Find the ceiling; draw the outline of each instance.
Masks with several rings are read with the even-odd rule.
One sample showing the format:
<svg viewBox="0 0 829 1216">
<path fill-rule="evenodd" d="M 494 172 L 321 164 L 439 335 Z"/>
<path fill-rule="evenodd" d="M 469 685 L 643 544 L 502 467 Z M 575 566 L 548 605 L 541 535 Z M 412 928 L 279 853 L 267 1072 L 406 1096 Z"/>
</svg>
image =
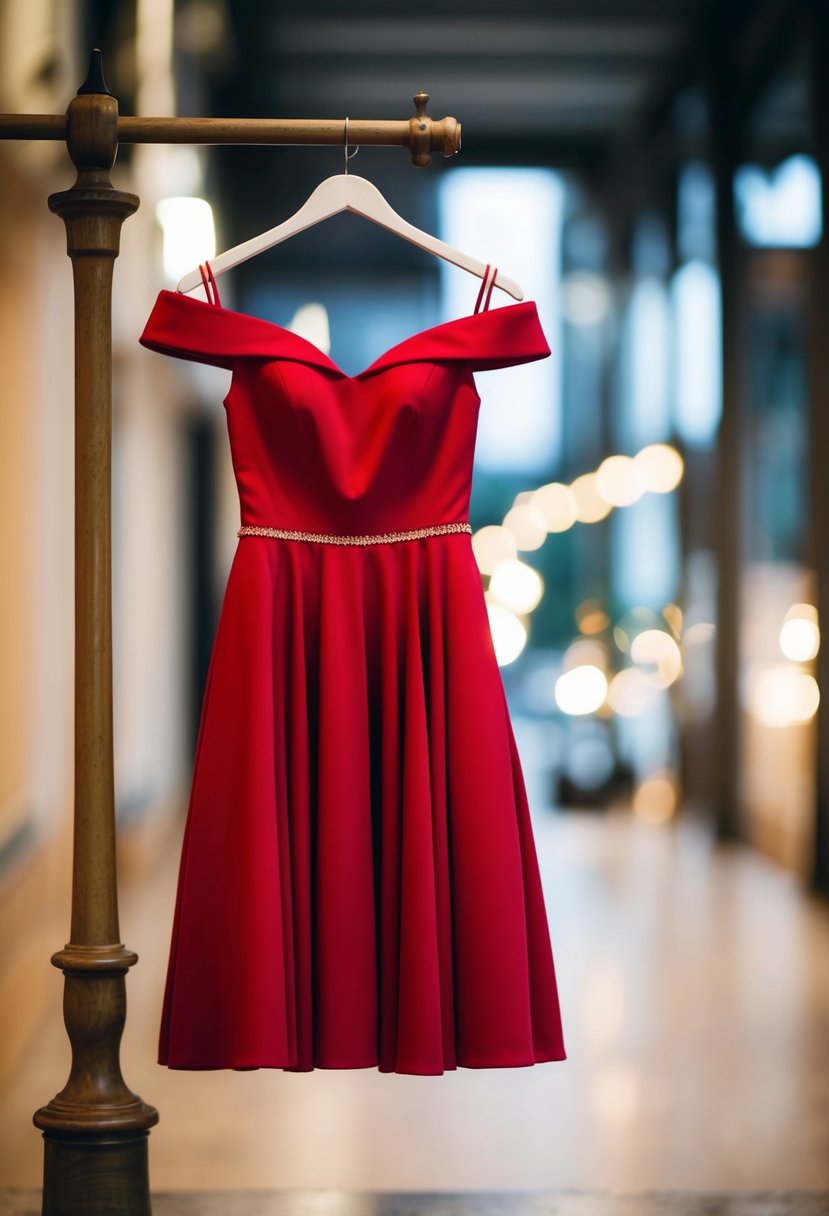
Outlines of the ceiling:
<svg viewBox="0 0 829 1216">
<path fill-rule="evenodd" d="M 712 128 L 739 127 L 753 158 L 773 163 L 791 151 L 808 151 L 809 117 L 803 23 L 812 0 L 515 0 L 507 7 L 502 0 L 421 0 L 415 12 L 385 0 L 305 0 L 302 5 L 275 0 L 177 0 L 175 32 L 177 107 L 179 114 L 266 117 L 408 118 L 413 114 L 412 95 L 422 89 L 430 94 L 429 112 L 435 119 L 451 114 L 463 124 L 462 164 L 543 164 L 578 172 L 606 206 L 637 206 L 647 179 L 672 173 L 673 165 L 708 152 Z M 342 161 L 331 148 L 232 148 L 210 150 L 210 187 L 222 201 L 225 244 L 271 225 L 276 216 L 300 204 L 323 174 L 340 171 Z M 429 170 L 413 170 L 404 150 L 363 148 L 353 171 L 372 177 L 418 226 L 431 227 L 432 183 L 451 163 L 436 155 Z M 89 0 L 86 12 L 89 44 L 104 44 L 108 80 L 125 113 L 132 112 L 127 48 L 134 28 L 135 3 Z"/>
<path fill-rule="evenodd" d="M 685 89 L 700 85 L 719 61 L 737 79 L 754 88 L 753 74 L 762 74 L 806 6 L 804 0 L 525 0 L 510 3 L 423 0 L 412 14 L 389 2 L 336 3 L 309 0 L 301 6 L 213 0 L 184 0 L 179 13 L 180 45 L 189 29 L 197 44 L 205 10 L 223 14 L 211 27 L 214 35 L 212 94 L 216 103 L 240 113 L 297 116 L 408 117 L 411 97 L 420 88 L 430 93 L 433 116 L 454 115 L 463 123 L 465 152 L 486 156 L 510 146 L 570 161 L 587 162 L 624 136 L 635 136 L 668 114 Z"/>
<path fill-rule="evenodd" d="M 463 123 L 465 153 L 500 156 L 509 145 L 522 156 L 530 149 L 569 160 L 588 158 L 621 134 L 635 129 L 682 69 L 711 5 L 711 0 L 627 0 L 551 0 L 547 3 L 492 4 L 422 3 L 412 15 L 386 3 L 332 4 L 314 0 L 301 8 L 272 5 L 265 20 L 257 4 L 228 4 L 227 14 L 235 50 L 225 66 L 244 64 L 244 79 L 236 69 L 216 92 L 229 103 L 228 91 L 251 112 L 303 116 L 409 117 L 412 95 L 421 88 L 430 93 L 432 116 L 454 115 Z"/>
</svg>

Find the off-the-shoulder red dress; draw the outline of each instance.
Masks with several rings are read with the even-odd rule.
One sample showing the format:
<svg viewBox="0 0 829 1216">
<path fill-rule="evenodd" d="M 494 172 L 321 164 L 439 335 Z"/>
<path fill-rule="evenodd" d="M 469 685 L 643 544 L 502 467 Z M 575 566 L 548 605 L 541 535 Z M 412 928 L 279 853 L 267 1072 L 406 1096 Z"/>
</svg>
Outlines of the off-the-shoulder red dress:
<svg viewBox="0 0 829 1216">
<path fill-rule="evenodd" d="M 565 1058 L 557 984 L 526 794 L 467 524 L 479 400 L 472 372 L 540 359 L 550 354 L 533 301 L 487 310 L 437 325 L 392 347 L 356 376 L 349 376 L 311 342 L 273 323 L 174 292 L 159 293 L 140 343 L 165 354 L 233 369 L 225 410 L 243 523 L 223 601 L 203 701 L 181 864 L 158 1055 L 171 1068 L 378 1068 L 385 1072 L 439 1074 L 449 1069 L 518 1066 Z"/>
</svg>

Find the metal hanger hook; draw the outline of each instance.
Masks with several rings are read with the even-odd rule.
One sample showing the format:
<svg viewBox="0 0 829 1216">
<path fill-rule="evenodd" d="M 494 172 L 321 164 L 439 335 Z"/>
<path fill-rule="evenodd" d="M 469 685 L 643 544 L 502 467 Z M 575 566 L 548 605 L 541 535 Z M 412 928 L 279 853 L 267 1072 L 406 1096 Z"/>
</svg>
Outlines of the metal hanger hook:
<svg viewBox="0 0 829 1216">
<path fill-rule="evenodd" d="M 349 154 L 348 149 L 348 127 L 349 119 L 347 115 L 345 119 L 344 140 L 344 172 L 346 176 L 348 173 L 348 161 L 354 157 L 359 151 L 359 146 L 355 146 L 354 151 Z"/>
</svg>

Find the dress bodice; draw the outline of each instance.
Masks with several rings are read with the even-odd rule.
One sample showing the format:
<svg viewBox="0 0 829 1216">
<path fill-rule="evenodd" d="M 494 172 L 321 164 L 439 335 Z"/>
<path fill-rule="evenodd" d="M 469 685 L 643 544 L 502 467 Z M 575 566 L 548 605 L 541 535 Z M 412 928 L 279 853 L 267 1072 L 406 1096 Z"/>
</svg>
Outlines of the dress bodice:
<svg viewBox="0 0 829 1216">
<path fill-rule="evenodd" d="M 532 300 L 444 322 L 398 343 L 356 376 L 348 376 L 314 344 L 281 326 L 173 292 L 161 291 L 140 339 L 142 345 L 166 354 L 228 368 L 234 373 L 225 402 L 232 458 L 239 493 L 242 525 L 350 534 L 388 532 L 467 520 L 479 404 L 473 372 L 542 359 L 551 354 Z"/>
</svg>

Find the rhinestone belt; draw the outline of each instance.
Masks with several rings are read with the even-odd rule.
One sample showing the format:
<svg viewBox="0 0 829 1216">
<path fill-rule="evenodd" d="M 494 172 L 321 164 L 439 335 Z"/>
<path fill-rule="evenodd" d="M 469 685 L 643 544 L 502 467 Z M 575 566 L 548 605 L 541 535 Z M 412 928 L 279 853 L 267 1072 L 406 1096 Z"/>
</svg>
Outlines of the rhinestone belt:
<svg viewBox="0 0 829 1216">
<path fill-rule="evenodd" d="M 320 533 L 249 525 L 240 527 L 237 532 L 237 536 L 252 536 L 343 545 L 361 546 L 408 541 L 429 537 L 455 533 L 471 533 L 472 529 L 470 523 L 447 523 L 403 531 L 356 535 Z"/>
</svg>

